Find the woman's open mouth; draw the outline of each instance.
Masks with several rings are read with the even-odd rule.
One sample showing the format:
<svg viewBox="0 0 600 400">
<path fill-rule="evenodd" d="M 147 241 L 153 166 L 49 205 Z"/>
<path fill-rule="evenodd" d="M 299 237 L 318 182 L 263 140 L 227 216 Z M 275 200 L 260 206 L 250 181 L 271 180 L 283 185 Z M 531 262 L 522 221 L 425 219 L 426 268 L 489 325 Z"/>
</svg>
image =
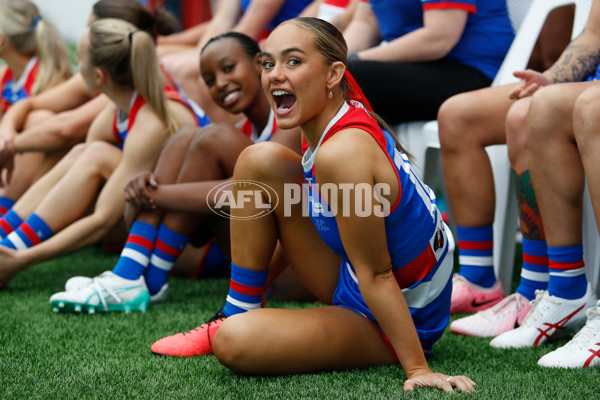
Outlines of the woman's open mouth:
<svg viewBox="0 0 600 400">
<path fill-rule="evenodd" d="M 296 96 L 284 90 L 279 89 L 272 92 L 273 97 L 276 107 L 276 111 L 278 115 L 287 114 L 291 110 L 296 103 Z"/>
</svg>

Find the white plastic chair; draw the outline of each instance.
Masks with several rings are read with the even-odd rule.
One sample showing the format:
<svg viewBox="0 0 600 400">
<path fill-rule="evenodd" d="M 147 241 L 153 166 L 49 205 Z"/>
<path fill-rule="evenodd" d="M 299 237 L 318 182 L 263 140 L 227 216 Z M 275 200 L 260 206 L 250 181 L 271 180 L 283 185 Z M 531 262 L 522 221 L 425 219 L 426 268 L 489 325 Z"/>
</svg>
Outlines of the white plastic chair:
<svg viewBox="0 0 600 400">
<path fill-rule="evenodd" d="M 491 86 L 497 86 L 519 81 L 512 75 L 513 71 L 525 69 L 543 25 L 549 13 L 557 7 L 572 4 L 576 6 L 573 26 L 572 39 L 580 34 L 584 27 L 591 7 L 592 0 L 533 0 L 521 24 L 518 9 L 525 10 L 518 2 L 523 0 L 508 0 L 507 5 L 511 11 L 511 1 L 513 6 L 511 16 L 512 21 L 517 33 L 505 58 Z M 506 293 L 511 291 L 515 246 L 515 241 L 518 218 L 518 210 L 511 176 L 506 144 L 487 147 L 493 171 L 495 185 L 496 199 L 494 230 L 494 266 L 496 275 L 501 282 Z M 427 184 L 432 185 L 440 174 L 439 151 L 440 147 L 437 121 L 416 121 L 395 126 L 395 131 L 400 141 L 413 156 L 417 172 Z M 584 256 L 589 280 L 596 290 L 600 266 L 600 240 L 595 224 L 589 197 L 586 193 L 584 209 Z"/>
<path fill-rule="evenodd" d="M 587 186 L 586 184 L 583 200 L 583 239 L 584 259 L 586 266 L 586 275 L 589 281 L 597 294 L 599 292 L 600 264 L 600 238 L 595 221 L 592 205 Z"/>
</svg>

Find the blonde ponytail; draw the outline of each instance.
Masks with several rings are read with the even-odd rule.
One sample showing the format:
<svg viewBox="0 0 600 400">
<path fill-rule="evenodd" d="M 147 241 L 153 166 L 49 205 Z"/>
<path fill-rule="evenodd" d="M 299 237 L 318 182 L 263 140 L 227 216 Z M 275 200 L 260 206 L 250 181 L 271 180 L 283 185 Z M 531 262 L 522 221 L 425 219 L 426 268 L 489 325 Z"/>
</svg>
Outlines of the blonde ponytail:
<svg viewBox="0 0 600 400">
<path fill-rule="evenodd" d="M 133 83 L 135 88 L 147 101 L 167 126 L 169 134 L 174 133 L 179 127 L 176 121 L 171 116 L 167 108 L 167 103 L 164 95 L 164 91 L 159 64 L 152 37 L 143 31 L 138 31 L 129 33 L 131 44 L 131 70 L 136 72 L 133 76 Z"/>
<path fill-rule="evenodd" d="M 36 43 L 36 51 L 39 61 L 39 71 L 32 89 L 33 94 L 37 94 L 71 76 L 72 72 L 68 61 L 66 48 L 57 30 L 52 24 L 45 20 L 41 19 L 37 24 L 35 29 Z"/>
<path fill-rule="evenodd" d="M 56 28 L 50 23 L 42 18 L 36 5 L 29 0 L 0 0 L 0 28 L 5 34 L 18 52 L 27 56 L 37 56 L 39 61 L 39 70 L 32 89 L 32 94 L 37 94 L 71 76 L 72 72 L 68 61 L 66 48 Z"/>
<path fill-rule="evenodd" d="M 178 124 L 171 115 L 167 107 L 167 103 L 164 93 L 161 74 L 153 40 L 147 33 L 140 31 L 134 26 L 126 21 L 108 18 L 95 21 L 90 28 L 90 61 L 92 65 L 105 69 L 117 85 L 133 88 L 143 97 L 166 126 L 169 135 L 175 132 L 178 128 Z"/>
</svg>

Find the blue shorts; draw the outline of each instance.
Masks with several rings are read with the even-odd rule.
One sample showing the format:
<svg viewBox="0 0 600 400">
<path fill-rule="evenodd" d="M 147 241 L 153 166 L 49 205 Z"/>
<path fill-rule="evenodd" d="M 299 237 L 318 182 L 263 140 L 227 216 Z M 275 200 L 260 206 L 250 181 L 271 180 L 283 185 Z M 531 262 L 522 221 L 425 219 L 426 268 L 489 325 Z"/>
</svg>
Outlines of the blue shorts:
<svg viewBox="0 0 600 400">
<path fill-rule="evenodd" d="M 454 244 L 446 240 L 445 249 L 438 258 L 436 263 L 431 272 L 424 279 L 409 287 L 402 290 L 404 294 L 424 352 L 429 354 L 433 345 L 443 334 L 449 322 L 450 312 L 450 301 L 452 289 L 453 255 Z M 350 264 L 343 260 L 340 267 L 340 275 L 333 299 L 333 305 L 341 306 L 352 310 L 365 317 L 383 333 L 374 316 L 366 304 L 360 291 L 357 279 Z M 415 298 L 414 294 L 419 294 L 421 289 L 431 298 L 426 299 L 422 295 Z"/>
</svg>

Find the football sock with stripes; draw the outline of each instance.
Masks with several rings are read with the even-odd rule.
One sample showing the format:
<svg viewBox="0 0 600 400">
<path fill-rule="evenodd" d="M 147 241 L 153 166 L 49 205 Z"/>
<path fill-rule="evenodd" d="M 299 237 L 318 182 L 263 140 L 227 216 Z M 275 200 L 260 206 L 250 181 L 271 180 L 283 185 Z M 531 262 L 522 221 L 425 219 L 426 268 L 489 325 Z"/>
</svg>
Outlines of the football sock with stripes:
<svg viewBox="0 0 600 400">
<path fill-rule="evenodd" d="M 457 230 L 459 253 L 460 275 L 464 276 L 467 280 L 477 285 L 487 288 L 492 287 L 496 282 L 493 266 L 493 230 L 491 225 L 480 227 L 469 227 L 457 226 Z"/>
<path fill-rule="evenodd" d="M 135 221 L 132 225 L 126 243 L 114 268 L 113 273 L 126 279 L 135 280 L 142 276 L 150 262 L 150 257 L 154 248 L 154 243 L 156 239 L 158 230 L 155 226 L 141 221 Z"/>
<path fill-rule="evenodd" d="M 7 236 L 0 244 L 7 247 L 19 250 L 23 250 L 38 244 L 52 236 L 53 232 L 49 226 L 37 215 L 34 213 L 14 231 Z"/>
<path fill-rule="evenodd" d="M 229 293 L 227 297 L 226 304 L 223 309 L 223 313 L 228 317 L 233 315 L 251 310 L 260 308 L 267 277 L 269 270 L 257 271 L 244 268 L 231 263 L 231 277 Z"/>
<path fill-rule="evenodd" d="M 0 217 L 6 215 L 15 203 L 15 200 L 12 199 L 8 197 L 2 196 L 0 196 Z"/>
<path fill-rule="evenodd" d="M 576 299 L 584 296 L 587 289 L 587 280 L 585 274 L 582 243 L 574 246 L 548 247 L 549 267 L 549 275 L 548 290 L 549 294 L 555 296 L 566 299 Z"/>
<path fill-rule="evenodd" d="M 189 241 L 189 236 L 182 235 L 170 229 L 162 223 L 159 228 L 157 237 L 149 265 L 144 275 L 150 294 L 156 294 L 167 282 L 169 273 L 177 259 Z"/>
<path fill-rule="evenodd" d="M 20 226 L 23 222 L 22 218 L 14 211 L 11 208 L 4 216 L 0 218 L 0 235 L 1 239 L 5 238 L 12 232 Z"/>
<path fill-rule="evenodd" d="M 545 240 L 532 240 L 523 238 L 522 242 L 523 252 L 523 259 L 520 283 L 515 291 L 530 300 L 535 299 L 535 290 L 544 290 L 547 288 L 549 276 L 548 267 L 548 252 Z"/>
</svg>

